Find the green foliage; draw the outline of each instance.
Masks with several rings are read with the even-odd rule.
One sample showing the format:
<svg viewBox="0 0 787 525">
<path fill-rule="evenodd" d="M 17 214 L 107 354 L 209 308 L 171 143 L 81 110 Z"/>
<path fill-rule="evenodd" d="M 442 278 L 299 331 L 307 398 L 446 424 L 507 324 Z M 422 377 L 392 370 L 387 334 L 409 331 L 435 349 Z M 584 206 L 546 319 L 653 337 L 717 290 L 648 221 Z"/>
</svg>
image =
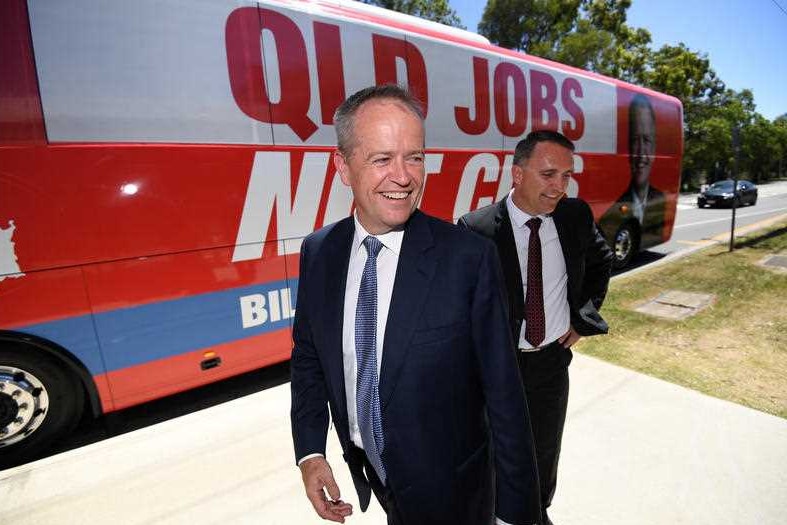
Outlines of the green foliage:
<svg viewBox="0 0 787 525">
<path fill-rule="evenodd" d="M 694 109 L 689 106 L 698 103 L 703 103 L 722 93 L 724 89 L 724 85 L 710 66 L 710 62 L 706 55 L 690 50 L 682 42 L 676 46 L 664 45 L 658 51 L 651 53 L 646 67 L 638 80 L 643 84 L 653 89 L 667 93 L 680 99 L 683 103 L 686 112 Z"/>
<path fill-rule="evenodd" d="M 478 28 L 480 33 L 499 45 L 537 55 L 548 57 L 563 34 L 568 33 L 574 26 L 577 20 L 579 8 L 584 0 L 489 0 L 487 4 Z"/>
<path fill-rule="evenodd" d="M 759 181 L 770 178 L 775 166 L 774 160 L 781 158 L 782 148 L 778 141 L 778 137 L 773 129 L 774 125 L 759 114 L 755 114 L 754 121 L 743 129 L 741 141 L 742 145 L 741 156 L 743 160 L 741 168 L 755 181 Z"/>
<path fill-rule="evenodd" d="M 757 113 L 753 93 L 749 90 L 727 90 L 690 107 L 694 112 L 686 117 L 685 146 L 683 167 L 685 179 L 697 182 L 708 182 L 734 176 L 735 154 L 731 140 L 733 127 L 737 126 L 740 131 L 740 145 L 738 168 L 739 177 L 761 182 L 782 176 L 787 168 L 787 119 L 777 119 L 772 122 Z"/>
<path fill-rule="evenodd" d="M 360 0 L 364 3 L 374 5 L 399 12 L 416 16 L 447 25 L 465 29 L 455 10 L 450 5 L 448 0 Z"/>
<path fill-rule="evenodd" d="M 646 64 L 650 34 L 647 30 L 630 28 L 626 23 L 626 12 L 632 0 L 488 0 L 478 31 L 496 44 L 577 67 L 635 82 Z"/>
</svg>

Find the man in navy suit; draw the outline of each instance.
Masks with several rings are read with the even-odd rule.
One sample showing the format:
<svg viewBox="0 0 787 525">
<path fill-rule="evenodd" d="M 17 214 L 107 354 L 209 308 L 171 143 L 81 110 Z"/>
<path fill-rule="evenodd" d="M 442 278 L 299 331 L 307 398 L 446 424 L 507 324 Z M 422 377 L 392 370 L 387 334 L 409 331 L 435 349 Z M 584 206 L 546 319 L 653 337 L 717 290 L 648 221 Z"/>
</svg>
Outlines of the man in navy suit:
<svg viewBox="0 0 787 525">
<path fill-rule="evenodd" d="M 565 192 L 573 170 L 573 143 L 559 132 L 540 130 L 531 133 L 516 146 L 512 171 L 514 187 L 508 197 L 495 204 L 466 214 L 458 221 L 461 225 L 494 241 L 500 255 L 508 294 L 511 334 L 517 343 L 519 368 L 526 391 L 537 457 L 542 510 L 545 525 L 551 524 L 547 511 L 556 488 L 557 470 L 569 391 L 568 366 L 572 358 L 571 346 L 582 336 L 606 333 L 608 328 L 599 311 L 607 291 L 613 255 L 594 223 L 591 209 L 584 201 L 566 197 Z"/>
<path fill-rule="evenodd" d="M 537 474 L 524 392 L 516 368 L 498 256 L 493 243 L 417 211 L 425 177 L 423 116 L 418 102 L 398 86 L 376 86 L 354 94 L 339 107 L 334 120 L 339 144 L 333 162 L 343 182 L 352 188 L 356 208 L 353 216 L 308 235 L 302 246 L 292 361 L 292 425 L 295 453 L 307 495 L 319 517 L 340 522 L 352 513 L 352 506 L 340 500 L 340 492 L 324 454 L 330 413 L 363 510 L 367 509 L 372 491 L 387 513 L 389 525 L 532 524 L 540 521 Z"/>
</svg>

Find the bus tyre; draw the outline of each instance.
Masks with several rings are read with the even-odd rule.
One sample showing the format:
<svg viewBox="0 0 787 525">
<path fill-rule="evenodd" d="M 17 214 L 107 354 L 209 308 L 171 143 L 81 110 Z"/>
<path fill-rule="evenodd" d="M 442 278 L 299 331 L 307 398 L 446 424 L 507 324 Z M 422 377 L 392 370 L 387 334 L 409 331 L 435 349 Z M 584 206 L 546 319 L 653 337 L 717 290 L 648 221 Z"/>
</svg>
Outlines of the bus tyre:
<svg viewBox="0 0 787 525">
<path fill-rule="evenodd" d="M 614 269 L 622 269 L 629 265 L 637 252 L 639 241 L 637 232 L 630 223 L 625 223 L 620 226 L 615 234 L 614 239 L 613 246 L 615 258 L 613 263 Z"/>
<path fill-rule="evenodd" d="M 0 468 L 12 459 L 17 463 L 33 459 L 60 437 L 73 430 L 81 417 L 84 406 L 84 391 L 79 381 L 51 358 L 39 352 L 16 349 L 0 349 Z"/>
</svg>

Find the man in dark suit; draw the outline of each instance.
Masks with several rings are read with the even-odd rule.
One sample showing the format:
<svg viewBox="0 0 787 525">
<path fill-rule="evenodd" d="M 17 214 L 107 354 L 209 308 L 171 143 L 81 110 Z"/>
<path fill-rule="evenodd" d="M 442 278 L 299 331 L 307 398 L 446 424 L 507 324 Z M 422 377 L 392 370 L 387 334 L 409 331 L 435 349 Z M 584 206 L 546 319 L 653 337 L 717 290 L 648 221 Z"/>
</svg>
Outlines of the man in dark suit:
<svg viewBox="0 0 787 525">
<path fill-rule="evenodd" d="M 620 259 L 619 266 L 623 266 L 630 261 L 638 247 L 649 247 L 663 242 L 663 232 L 665 220 L 666 203 L 664 194 L 650 184 L 650 176 L 655 158 L 656 138 L 656 127 L 655 112 L 646 95 L 636 94 L 629 107 L 629 164 L 631 177 L 629 187 L 602 216 L 599 221 L 599 225 L 606 234 L 611 245 L 616 246 Z M 640 243 L 630 242 L 630 250 L 626 250 L 626 239 L 617 239 L 621 226 L 628 223 L 637 223 Z"/>
<path fill-rule="evenodd" d="M 557 132 L 537 131 L 530 134 L 516 146 L 512 169 L 513 189 L 505 200 L 462 216 L 459 224 L 494 241 L 501 259 L 508 295 L 510 330 L 517 344 L 519 369 L 526 392 L 536 450 L 544 523 L 551 524 L 546 512 L 556 488 L 557 468 L 566 413 L 569 387 L 568 366 L 572 358 L 571 346 L 581 337 L 607 332 L 607 325 L 598 312 L 607 291 L 613 255 L 596 227 L 589 207 L 584 201 L 564 197 L 573 168 L 573 143 Z"/>
<path fill-rule="evenodd" d="M 418 103 L 398 86 L 379 86 L 359 91 L 342 104 L 334 117 L 339 146 L 333 162 L 343 182 L 352 188 L 356 207 L 354 215 L 309 235 L 302 245 L 292 361 L 292 427 L 296 457 L 308 498 L 321 518 L 341 522 L 352 513 L 352 506 L 339 500 L 340 494 L 324 454 L 330 413 L 363 510 L 367 509 L 372 491 L 387 513 L 389 524 L 411 525 L 508 523 L 524 525 L 540 522 L 537 474 L 524 391 L 516 371 L 498 256 L 492 243 L 416 210 L 424 182 L 424 121 Z"/>
</svg>

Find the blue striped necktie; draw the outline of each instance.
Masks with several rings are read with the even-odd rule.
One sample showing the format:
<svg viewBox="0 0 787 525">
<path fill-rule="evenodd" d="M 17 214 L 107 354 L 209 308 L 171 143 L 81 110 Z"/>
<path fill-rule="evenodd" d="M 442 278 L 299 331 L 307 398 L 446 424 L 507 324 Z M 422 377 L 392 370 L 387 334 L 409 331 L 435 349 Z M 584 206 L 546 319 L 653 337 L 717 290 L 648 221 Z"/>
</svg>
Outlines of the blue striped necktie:
<svg viewBox="0 0 787 525">
<path fill-rule="evenodd" d="M 356 397 L 358 423 L 365 452 L 381 481 L 385 484 L 386 474 L 381 458 L 384 446 L 378 384 L 376 340 L 377 316 L 377 256 L 383 245 L 378 239 L 368 235 L 363 242 L 368 255 L 363 271 L 358 298 L 355 321 L 355 345 L 358 368 L 357 372 Z"/>
</svg>

